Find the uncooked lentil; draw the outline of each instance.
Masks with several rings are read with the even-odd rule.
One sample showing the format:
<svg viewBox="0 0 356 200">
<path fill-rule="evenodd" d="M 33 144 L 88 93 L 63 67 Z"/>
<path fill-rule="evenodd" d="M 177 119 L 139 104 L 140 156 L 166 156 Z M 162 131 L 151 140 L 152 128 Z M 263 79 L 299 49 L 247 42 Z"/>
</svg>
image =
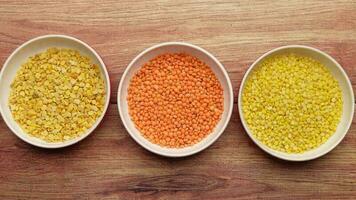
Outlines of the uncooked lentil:
<svg viewBox="0 0 356 200">
<path fill-rule="evenodd" d="M 243 114 L 249 128 L 257 139 L 269 147 L 276 150 L 288 153 L 301 153 L 316 148 L 328 140 L 335 131 L 339 123 L 342 112 L 343 99 L 340 87 L 337 81 L 323 64 L 311 58 L 294 54 L 288 54 L 275 56 L 264 61 L 250 76 L 245 85 L 242 95 L 242 104 Z"/>
<path fill-rule="evenodd" d="M 219 81 L 209 66 L 195 57 L 182 53 L 176 53 L 172 54 L 163 54 L 154 58 L 142 66 L 132 78 L 128 90 L 128 98 L 129 113 L 135 125 L 143 136 L 153 143 L 163 146 L 173 148 L 178 148 L 190 146 L 200 141 L 213 131 L 220 119 L 223 111 L 223 90 Z"/>
<path fill-rule="evenodd" d="M 9 106 L 14 119 L 27 134 L 41 139 L 48 142 L 62 142 L 77 137 L 83 133 L 94 124 L 96 120 L 101 114 L 104 108 L 105 96 L 105 88 L 103 79 L 100 70 L 97 65 L 91 63 L 89 58 L 81 55 L 78 51 L 69 49 L 50 48 L 44 52 L 35 55 L 29 58 L 19 69 L 11 85 L 11 89 L 9 99 Z"/>
</svg>

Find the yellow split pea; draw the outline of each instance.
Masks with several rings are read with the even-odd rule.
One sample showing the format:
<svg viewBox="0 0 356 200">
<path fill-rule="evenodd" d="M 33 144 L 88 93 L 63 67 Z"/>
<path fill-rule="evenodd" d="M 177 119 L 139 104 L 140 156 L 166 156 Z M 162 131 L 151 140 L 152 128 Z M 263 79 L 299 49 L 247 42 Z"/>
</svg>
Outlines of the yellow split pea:
<svg viewBox="0 0 356 200">
<path fill-rule="evenodd" d="M 326 67 L 319 62 L 311 58 L 292 54 L 274 56 L 266 60 L 252 73 L 247 81 L 242 94 L 242 110 L 249 129 L 250 129 L 255 137 L 270 148 L 287 153 L 301 153 L 316 148 L 328 140 L 335 131 L 340 121 L 343 102 L 341 89 L 337 81 L 331 74 Z"/>
<path fill-rule="evenodd" d="M 67 49 L 50 48 L 46 51 L 31 57 L 20 68 L 12 84 L 9 99 L 9 104 L 13 117 L 23 130 L 30 135 L 41 139 L 48 142 L 60 142 L 72 139 L 79 136 L 94 124 L 96 120 L 101 114 L 104 108 L 105 98 L 105 88 L 103 79 L 100 70 L 97 65 L 91 63 L 89 58 L 84 56 L 80 55 L 78 51 Z"/>
</svg>

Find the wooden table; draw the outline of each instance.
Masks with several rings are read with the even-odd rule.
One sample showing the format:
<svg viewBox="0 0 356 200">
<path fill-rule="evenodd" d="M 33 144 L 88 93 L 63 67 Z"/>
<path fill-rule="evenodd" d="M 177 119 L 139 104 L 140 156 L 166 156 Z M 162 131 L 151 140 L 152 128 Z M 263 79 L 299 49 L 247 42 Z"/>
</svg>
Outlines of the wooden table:
<svg viewBox="0 0 356 200">
<path fill-rule="evenodd" d="M 244 1 L 188 0 L 172 1 L 166 0 L 146 1 L 100 1 L 78 0 L 63 2 L 53 0 L 39 1 L 0 0 L 0 63 L 4 63 L 6 59 L 17 46 L 34 37 L 46 34 L 64 34 L 76 37 L 90 44 L 102 57 L 108 68 L 112 85 L 112 96 L 108 112 L 99 128 L 85 140 L 68 148 L 53 150 L 40 149 L 25 143 L 12 134 L 1 118 L 0 123 L 0 199 L 144 199 L 251 199 L 258 198 L 303 199 L 356 199 L 356 131 L 355 120 L 347 136 L 337 148 L 322 158 L 309 162 L 295 163 L 282 161 L 268 155 L 253 144 L 241 126 L 236 106 L 230 123 L 222 137 L 205 151 L 187 158 L 171 159 L 158 156 L 146 151 L 132 140 L 122 125 L 118 115 L 116 97 L 118 82 L 126 66 L 142 50 L 157 43 L 169 41 L 185 41 L 201 46 L 215 55 L 226 67 L 232 80 L 236 99 L 238 88 L 244 73 L 253 61 L 262 54 L 271 49 L 282 45 L 297 44 L 309 45 L 320 49 L 332 55 L 345 69 L 355 86 L 356 78 L 356 1 Z"/>
</svg>

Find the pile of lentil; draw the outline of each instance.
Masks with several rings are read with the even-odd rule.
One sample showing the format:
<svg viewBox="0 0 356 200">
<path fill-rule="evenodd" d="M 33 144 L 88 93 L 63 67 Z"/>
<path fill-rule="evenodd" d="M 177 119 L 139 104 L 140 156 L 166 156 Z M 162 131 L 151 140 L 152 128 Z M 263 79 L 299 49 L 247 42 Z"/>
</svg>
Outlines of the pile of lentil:
<svg viewBox="0 0 356 200">
<path fill-rule="evenodd" d="M 48 142 L 60 142 L 72 139 L 79 136 L 94 124 L 96 120 L 101 114 L 104 108 L 105 98 L 105 88 L 103 79 L 100 70 L 97 65 L 91 63 L 89 58 L 81 55 L 77 50 L 51 48 L 43 52 L 35 55 L 31 57 L 20 67 L 12 84 L 9 99 L 9 106 L 15 120 L 25 132 L 32 136 L 36 137 Z"/>
<path fill-rule="evenodd" d="M 242 93 L 242 104 L 243 114 L 249 128 L 255 137 L 270 148 L 287 153 L 301 153 L 316 148 L 325 142 L 335 131 L 339 123 L 342 112 L 342 105 L 343 103 L 341 90 L 337 81 L 331 74 L 326 67 L 319 62 L 311 58 L 293 54 L 275 56 L 264 61 L 258 67 L 251 75 L 247 81 Z"/>
<path fill-rule="evenodd" d="M 195 57 L 184 53 L 176 53 L 174 54 L 163 54 L 154 58 L 142 66 L 132 78 L 129 85 L 127 98 L 129 109 L 129 113 L 136 127 L 144 137 L 153 143 L 163 146 L 173 148 L 180 148 L 190 146 L 197 143 L 211 133 L 219 121 L 223 112 L 223 90 L 219 81 L 209 66 Z"/>
</svg>

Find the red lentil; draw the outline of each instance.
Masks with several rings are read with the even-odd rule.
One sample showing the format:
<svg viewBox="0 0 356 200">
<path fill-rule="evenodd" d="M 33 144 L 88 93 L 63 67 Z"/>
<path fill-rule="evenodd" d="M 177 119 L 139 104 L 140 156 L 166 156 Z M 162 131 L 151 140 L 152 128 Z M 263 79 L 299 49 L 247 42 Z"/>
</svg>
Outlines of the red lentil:
<svg viewBox="0 0 356 200">
<path fill-rule="evenodd" d="M 173 148 L 180 148 L 190 146 L 197 143 L 211 133 L 221 118 L 223 110 L 223 90 L 219 81 L 209 66 L 195 57 L 184 53 L 177 53 L 173 54 L 164 54 L 157 56 L 141 67 L 131 80 L 128 90 L 128 95 L 127 99 L 129 108 L 129 113 L 136 127 L 144 137 L 153 143 L 163 146 Z"/>
</svg>

